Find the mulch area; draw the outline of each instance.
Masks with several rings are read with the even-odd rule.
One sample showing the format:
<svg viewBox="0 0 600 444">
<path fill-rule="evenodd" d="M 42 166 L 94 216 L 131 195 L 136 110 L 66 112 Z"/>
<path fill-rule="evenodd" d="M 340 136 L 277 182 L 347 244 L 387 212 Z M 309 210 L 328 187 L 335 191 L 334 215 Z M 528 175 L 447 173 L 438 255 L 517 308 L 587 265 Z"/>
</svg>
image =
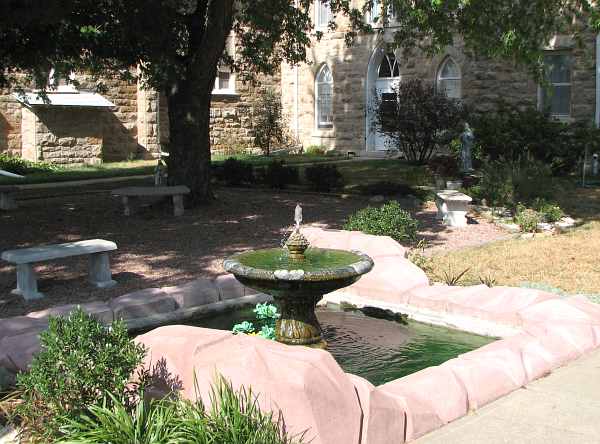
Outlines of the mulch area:
<svg viewBox="0 0 600 444">
<path fill-rule="evenodd" d="M 313 223 L 332 228 L 340 228 L 349 215 L 369 204 L 368 199 L 360 196 L 342 197 L 308 194 L 220 188 L 216 190 L 217 200 L 210 205 L 189 210 L 181 218 L 174 218 L 169 207 L 156 205 L 143 208 L 135 216 L 124 218 L 119 200 L 110 196 L 108 184 L 95 187 L 54 190 L 32 190 L 22 194 L 17 211 L 0 212 L 0 251 L 10 249 L 96 238 L 115 241 L 120 249 L 111 254 L 113 276 L 119 285 L 111 289 L 96 289 L 87 283 L 88 264 L 85 256 L 39 264 L 36 268 L 39 274 L 38 288 L 47 298 L 26 303 L 22 298 L 10 295 L 17 281 L 14 266 L 0 261 L 0 317 L 14 316 L 46 308 L 50 306 L 110 299 L 140 289 L 181 284 L 200 277 L 213 277 L 223 273 L 221 262 L 228 255 L 247 249 L 278 246 L 293 222 L 294 207 L 299 201 L 303 207 L 305 223 Z M 482 219 L 463 230 L 449 229 L 435 220 L 435 208 L 429 206 L 416 211 L 416 217 L 421 221 L 422 233 L 432 251 L 460 248 L 505 237 L 506 233 Z"/>
</svg>

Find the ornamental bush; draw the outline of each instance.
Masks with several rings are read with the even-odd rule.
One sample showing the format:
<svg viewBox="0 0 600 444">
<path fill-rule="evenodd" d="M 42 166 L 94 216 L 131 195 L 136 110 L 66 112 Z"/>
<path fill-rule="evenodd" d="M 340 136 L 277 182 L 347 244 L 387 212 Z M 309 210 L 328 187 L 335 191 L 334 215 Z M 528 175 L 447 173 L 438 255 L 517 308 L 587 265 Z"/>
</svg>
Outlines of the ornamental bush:
<svg viewBox="0 0 600 444">
<path fill-rule="evenodd" d="M 216 178 L 230 186 L 239 186 L 243 184 L 250 184 L 254 182 L 254 172 L 252 164 L 248 162 L 241 161 L 232 157 L 226 159 L 220 167 L 215 170 L 215 174 Z"/>
<path fill-rule="evenodd" d="M 48 172 L 57 170 L 58 168 L 48 163 L 40 162 L 37 163 L 29 161 L 3 153 L 0 153 L 0 169 L 16 174 L 23 175 L 39 172 Z"/>
<path fill-rule="evenodd" d="M 259 180 L 271 188 L 278 189 L 283 189 L 292 184 L 299 184 L 299 172 L 297 167 L 291 166 L 287 166 L 284 161 L 275 160 L 269 163 L 265 168 L 261 168 L 258 172 Z"/>
<path fill-rule="evenodd" d="M 319 192 L 327 192 L 340 187 L 343 185 L 343 178 L 336 165 L 324 165 L 319 164 L 306 167 L 305 172 L 305 177 L 311 190 Z"/>
<path fill-rule="evenodd" d="M 532 203 L 532 208 L 538 212 L 543 217 L 544 221 L 549 223 L 556 222 L 562 219 L 564 215 L 564 213 L 560 206 L 554 203 L 549 202 L 544 199 L 537 199 Z"/>
<path fill-rule="evenodd" d="M 406 211 L 402 209 L 397 201 L 390 201 L 379 207 L 367 207 L 350 216 L 343 229 L 353 231 L 361 231 L 367 234 L 389 236 L 399 242 L 411 242 L 416 240 L 418 226 L 418 222 Z"/>
<path fill-rule="evenodd" d="M 526 160 L 541 162 L 548 166 L 554 175 L 566 174 L 574 171 L 587 148 L 597 148 L 600 135 L 600 131 L 588 122 L 580 121 L 569 123 L 560 122 L 534 108 L 523 109 L 499 102 L 494 113 L 487 112 L 472 116 L 471 120 L 474 130 L 476 147 L 475 151 L 479 153 L 486 159 L 508 161 L 512 163 L 517 163 Z"/>
<path fill-rule="evenodd" d="M 59 429 L 68 420 L 77 418 L 93 405 L 101 405 L 107 392 L 118 398 L 124 396 L 125 390 L 133 371 L 140 365 L 145 354 L 144 347 L 131 341 L 124 321 L 115 321 L 108 328 L 78 308 L 65 317 L 50 317 L 48 330 L 40 334 L 40 351 L 34 358 L 28 372 L 18 375 L 17 387 L 22 393 L 22 403 L 16 408 L 16 418 L 20 420 L 25 433 L 35 442 L 50 442 L 61 435 Z"/>
<path fill-rule="evenodd" d="M 259 97 L 257 102 L 255 103 L 253 112 L 254 142 L 263 152 L 266 156 L 270 156 L 273 143 L 277 143 L 281 144 L 285 142 L 285 132 L 286 124 L 283 115 L 281 95 L 272 89 L 266 89 Z"/>
<path fill-rule="evenodd" d="M 538 228 L 538 224 L 542 221 L 541 217 L 539 213 L 532 209 L 524 208 L 521 204 L 517 208 L 516 213 L 514 219 L 516 224 L 520 227 L 521 231 L 528 233 L 533 233 L 537 232 Z"/>
<path fill-rule="evenodd" d="M 411 79 L 400 83 L 392 93 L 385 93 L 376 100 L 373 108 L 374 114 L 374 130 L 386 135 L 391 142 L 391 147 L 398 149 L 404 154 L 407 160 L 421 164 L 426 163 L 439 148 L 446 147 L 463 131 L 462 123 L 466 117 L 467 113 L 460 101 L 448 97 L 437 92 L 434 84 L 418 79 Z"/>
</svg>

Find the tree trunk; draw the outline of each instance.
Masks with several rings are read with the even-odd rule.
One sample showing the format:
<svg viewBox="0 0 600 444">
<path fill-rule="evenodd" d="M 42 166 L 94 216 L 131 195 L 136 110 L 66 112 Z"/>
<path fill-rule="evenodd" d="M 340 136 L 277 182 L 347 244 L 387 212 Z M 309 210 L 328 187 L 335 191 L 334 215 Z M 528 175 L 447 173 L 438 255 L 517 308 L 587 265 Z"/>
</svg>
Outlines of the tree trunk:
<svg viewBox="0 0 600 444">
<path fill-rule="evenodd" d="M 210 144 L 210 114 L 211 92 L 205 91 L 191 79 L 178 82 L 167 95 L 169 112 L 170 136 L 168 166 L 169 180 L 172 185 L 187 185 L 191 191 L 187 203 L 192 206 L 208 202 L 213 199 L 210 183 L 211 179 Z"/>
<path fill-rule="evenodd" d="M 207 3 L 199 4 L 189 23 L 190 43 L 189 54 L 182 66 L 180 74 L 172 84 L 168 85 L 166 90 L 169 112 L 170 136 L 168 166 L 169 178 L 172 184 L 187 185 L 191 191 L 187 203 L 191 206 L 206 203 L 214 198 L 211 188 L 210 112 L 212 93 L 218 64 L 225 47 L 227 37 L 231 31 L 233 22 L 233 0 L 211 1 L 207 10 Z"/>
</svg>

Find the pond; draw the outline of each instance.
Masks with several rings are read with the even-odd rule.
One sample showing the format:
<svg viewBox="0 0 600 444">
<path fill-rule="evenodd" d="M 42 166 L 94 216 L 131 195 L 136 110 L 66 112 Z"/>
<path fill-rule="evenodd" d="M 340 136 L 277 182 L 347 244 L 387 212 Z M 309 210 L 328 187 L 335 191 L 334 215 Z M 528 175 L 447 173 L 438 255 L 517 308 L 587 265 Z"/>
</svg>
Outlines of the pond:
<svg viewBox="0 0 600 444">
<path fill-rule="evenodd" d="M 327 349 L 346 372 L 355 374 L 365 378 L 375 385 L 383 384 L 431 366 L 436 366 L 459 355 L 481 347 L 496 339 L 411 321 L 405 323 L 367 316 L 358 310 L 344 311 L 335 306 L 317 309 L 316 313 L 323 329 L 324 337 L 328 345 Z M 234 324 L 256 319 L 251 307 L 202 319 L 189 320 L 183 324 L 217 329 L 230 330 Z"/>
</svg>

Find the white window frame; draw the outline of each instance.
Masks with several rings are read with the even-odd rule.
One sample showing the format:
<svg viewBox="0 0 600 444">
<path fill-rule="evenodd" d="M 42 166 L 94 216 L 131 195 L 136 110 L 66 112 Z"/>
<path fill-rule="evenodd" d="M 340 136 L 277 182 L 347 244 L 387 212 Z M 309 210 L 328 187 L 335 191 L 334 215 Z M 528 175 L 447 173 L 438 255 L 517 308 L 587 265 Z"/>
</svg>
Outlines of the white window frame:
<svg viewBox="0 0 600 444">
<path fill-rule="evenodd" d="M 315 28 L 322 31 L 327 29 L 332 18 L 332 14 L 331 9 L 329 2 L 323 5 L 323 0 L 315 0 L 314 5 L 314 10 Z M 320 13 L 324 11 L 326 12 L 325 17 L 322 17 Z"/>
<path fill-rule="evenodd" d="M 458 97 L 451 97 L 458 100 L 462 100 L 463 96 L 462 85 L 462 72 L 460 66 L 450 55 L 443 60 L 439 66 L 437 73 L 436 80 L 436 86 L 438 93 L 442 93 L 446 94 L 447 89 L 442 87 L 444 81 L 458 81 L 459 87 L 459 93 Z M 456 67 L 458 71 L 458 76 L 443 77 L 442 73 L 444 69 L 448 63 L 453 63 Z"/>
<path fill-rule="evenodd" d="M 315 125 L 317 130 L 325 130 L 332 129 L 333 127 L 334 114 L 333 109 L 333 76 L 331 70 L 327 64 L 323 64 L 317 72 L 315 79 Z M 320 95 L 321 85 L 326 84 L 330 86 L 331 96 L 331 113 L 330 115 L 331 121 L 321 121 L 320 102 L 319 97 Z M 331 81 L 324 81 L 320 80 L 320 79 L 326 69 L 331 77 Z"/>
<path fill-rule="evenodd" d="M 573 84 L 572 77 L 573 73 L 571 64 L 573 60 L 572 55 L 568 52 L 557 51 L 553 52 L 548 51 L 544 57 L 549 56 L 565 56 L 570 64 L 569 68 L 570 72 L 570 82 L 552 82 L 550 81 L 548 85 L 538 85 L 538 109 L 541 111 L 549 111 L 550 116 L 559 120 L 569 120 L 572 115 L 572 92 Z M 569 86 L 569 113 L 567 114 L 554 113 L 545 103 L 545 90 L 548 86 L 552 89 L 555 87 L 564 87 Z"/>
<path fill-rule="evenodd" d="M 215 78 L 215 82 L 212 93 L 214 95 L 236 95 L 235 80 L 235 75 L 229 67 L 221 66 L 217 68 L 217 74 Z M 220 73 L 225 73 L 229 74 L 229 84 L 228 88 L 220 88 Z"/>
<path fill-rule="evenodd" d="M 372 8 L 368 15 L 368 22 L 371 26 L 375 28 L 379 28 L 383 27 L 382 18 L 382 0 L 374 0 Z M 388 22 L 385 26 L 393 26 L 396 22 L 396 15 L 394 11 L 393 4 L 389 3 L 388 6 L 388 15 L 387 13 Z M 378 10 L 378 15 L 373 13 Z"/>
</svg>

